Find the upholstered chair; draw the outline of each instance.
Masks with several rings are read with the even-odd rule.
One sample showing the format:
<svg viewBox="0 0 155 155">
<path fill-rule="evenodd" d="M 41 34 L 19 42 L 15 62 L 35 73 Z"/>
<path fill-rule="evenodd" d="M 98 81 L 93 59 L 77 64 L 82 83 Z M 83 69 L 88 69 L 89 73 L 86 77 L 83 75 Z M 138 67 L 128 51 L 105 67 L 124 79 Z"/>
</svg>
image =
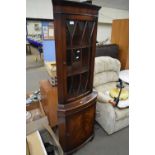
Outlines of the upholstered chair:
<svg viewBox="0 0 155 155">
<path fill-rule="evenodd" d="M 119 61 L 119 60 L 106 56 L 102 56 L 100 57 L 96 57 L 95 59 L 94 78 L 94 91 L 95 89 L 98 93 L 98 95 L 96 107 L 96 120 L 101 127 L 109 134 L 111 134 L 123 128 L 128 126 L 129 122 L 129 108 L 121 109 L 120 109 L 117 107 L 111 106 L 113 105 L 107 102 L 111 99 L 112 99 L 108 93 L 110 89 L 115 88 L 119 78 L 119 74 L 121 65 Z"/>
</svg>

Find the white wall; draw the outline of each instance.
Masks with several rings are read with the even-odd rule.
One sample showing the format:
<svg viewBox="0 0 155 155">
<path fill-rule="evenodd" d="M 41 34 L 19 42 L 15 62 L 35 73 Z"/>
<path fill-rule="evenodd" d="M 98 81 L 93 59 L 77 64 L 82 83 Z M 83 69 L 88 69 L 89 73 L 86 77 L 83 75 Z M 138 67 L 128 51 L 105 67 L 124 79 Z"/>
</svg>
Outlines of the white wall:
<svg viewBox="0 0 155 155">
<path fill-rule="evenodd" d="M 127 10 L 114 9 L 112 8 L 102 7 L 99 12 L 99 20 L 98 27 L 97 40 L 99 41 L 103 41 L 108 38 L 112 39 L 111 38 L 112 24 L 112 20 L 116 19 L 120 19 L 129 18 L 129 11 Z M 26 17 L 36 18 L 40 18 L 53 19 L 53 10 L 52 1 L 50 0 L 26 0 L 27 3 L 26 8 Z"/>
<path fill-rule="evenodd" d="M 112 24 L 98 23 L 97 39 L 97 41 L 99 41 L 100 42 L 106 40 L 108 37 L 110 41 L 111 39 L 111 33 L 112 27 L 111 29 L 112 25 Z"/>
<path fill-rule="evenodd" d="M 129 12 L 128 10 L 124 10 L 116 9 L 112 8 L 102 7 L 99 12 L 99 22 L 104 23 L 112 23 L 112 20 L 117 19 L 122 19 L 129 18 Z"/>
<path fill-rule="evenodd" d="M 50 0 L 26 0 L 26 17 L 33 18 L 40 18 L 49 19 L 53 19 L 53 10 L 52 1 Z"/>
<path fill-rule="evenodd" d="M 102 7 L 100 11 L 99 12 L 99 18 L 97 38 L 98 41 L 103 41 L 107 39 L 108 37 L 111 41 L 112 24 L 112 21 L 115 19 L 124 19 L 129 18 L 129 11 L 127 10 L 114 9 L 112 8 Z"/>
</svg>

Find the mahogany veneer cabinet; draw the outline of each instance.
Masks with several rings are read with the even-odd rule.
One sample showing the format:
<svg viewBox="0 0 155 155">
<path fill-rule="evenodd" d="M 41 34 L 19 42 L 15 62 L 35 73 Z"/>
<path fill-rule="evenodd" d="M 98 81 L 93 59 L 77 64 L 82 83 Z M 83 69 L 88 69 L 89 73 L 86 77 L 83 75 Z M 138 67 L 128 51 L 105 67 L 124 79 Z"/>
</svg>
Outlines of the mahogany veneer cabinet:
<svg viewBox="0 0 155 155">
<path fill-rule="evenodd" d="M 96 39 L 97 29 L 98 15 L 98 11 L 100 7 L 94 5 L 82 3 L 74 2 L 53 0 L 54 24 L 55 35 L 56 53 L 57 76 L 58 80 L 58 118 L 59 140 L 65 154 L 69 154 L 73 152 L 88 141 L 93 138 L 94 128 L 95 113 L 97 93 L 92 91 L 93 85 L 94 60 L 96 49 Z"/>
</svg>

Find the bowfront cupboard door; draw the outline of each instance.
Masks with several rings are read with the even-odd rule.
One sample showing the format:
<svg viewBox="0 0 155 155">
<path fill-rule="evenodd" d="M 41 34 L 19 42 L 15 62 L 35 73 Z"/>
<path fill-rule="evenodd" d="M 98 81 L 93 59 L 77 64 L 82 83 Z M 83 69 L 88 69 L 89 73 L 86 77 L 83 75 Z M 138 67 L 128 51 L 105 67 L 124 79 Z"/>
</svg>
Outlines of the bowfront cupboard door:
<svg viewBox="0 0 155 155">
<path fill-rule="evenodd" d="M 92 91 L 92 80 L 91 78 L 93 73 L 94 61 L 93 62 L 96 45 L 92 43 L 95 42 L 96 44 L 96 39 L 95 41 L 92 39 L 96 38 L 97 20 L 95 17 L 83 16 L 73 16 L 69 15 L 71 16 L 64 16 L 65 31 L 66 31 L 65 41 L 66 47 L 65 45 L 66 51 L 64 55 L 65 63 L 66 67 L 65 68 L 65 78 L 64 78 L 66 86 L 65 87 L 65 98 L 66 102 L 69 102 L 75 100 L 88 94 Z"/>
</svg>

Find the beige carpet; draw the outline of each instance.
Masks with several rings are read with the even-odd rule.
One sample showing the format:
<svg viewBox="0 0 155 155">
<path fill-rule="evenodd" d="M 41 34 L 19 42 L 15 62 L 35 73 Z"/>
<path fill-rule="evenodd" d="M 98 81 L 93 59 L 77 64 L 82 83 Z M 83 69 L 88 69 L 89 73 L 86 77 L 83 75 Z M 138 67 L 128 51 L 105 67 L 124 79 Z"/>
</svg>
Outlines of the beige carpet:
<svg viewBox="0 0 155 155">
<path fill-rule="evenodd" d="M 41 60 L 39 55 L 27 55 L 26 58 L 26 69 L 29 70 L 27 69 L 38 68 L 44 66 L 44 62 L 42 59 Z"/>
</svg>

